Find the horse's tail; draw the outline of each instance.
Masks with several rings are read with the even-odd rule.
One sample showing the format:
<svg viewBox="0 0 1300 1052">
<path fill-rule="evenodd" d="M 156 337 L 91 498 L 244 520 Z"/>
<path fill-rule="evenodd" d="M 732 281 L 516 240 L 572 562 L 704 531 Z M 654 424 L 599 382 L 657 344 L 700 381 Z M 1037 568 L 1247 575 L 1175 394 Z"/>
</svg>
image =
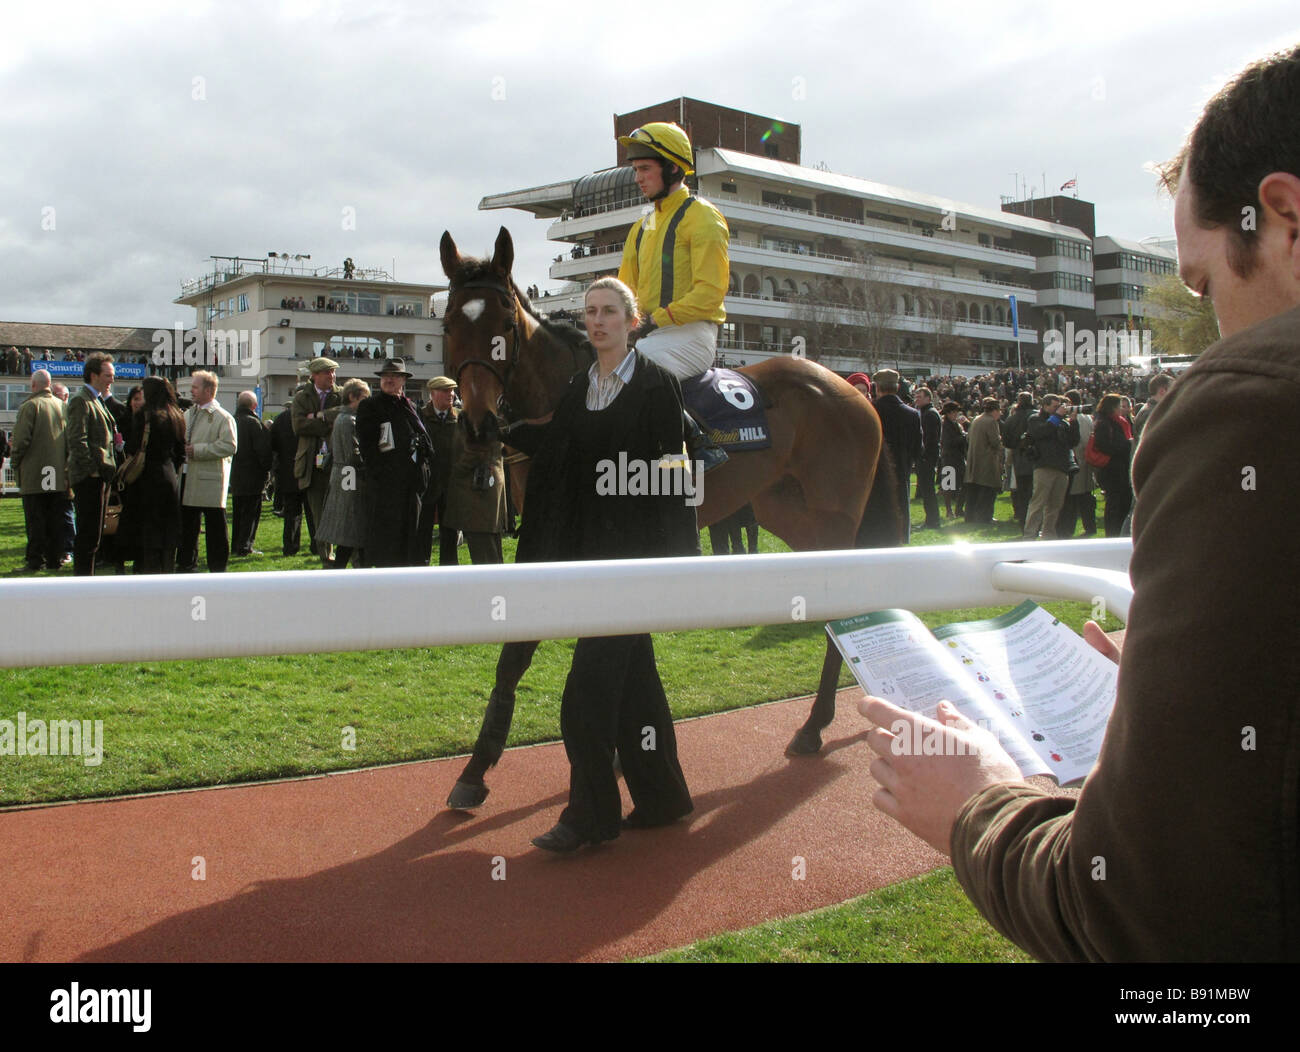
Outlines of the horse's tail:
<svg viewBox="0 0 1300 1052">
<path fill-rule="evenodd" d="M 893 459 L 887 444 L 882 442 L 873 483 L 857 534 L 856 548 L 890 547 L 901 545 L 905 537 L 904 517 L 911 514 L 905 503 L 901 508 Z"/>
</svg>

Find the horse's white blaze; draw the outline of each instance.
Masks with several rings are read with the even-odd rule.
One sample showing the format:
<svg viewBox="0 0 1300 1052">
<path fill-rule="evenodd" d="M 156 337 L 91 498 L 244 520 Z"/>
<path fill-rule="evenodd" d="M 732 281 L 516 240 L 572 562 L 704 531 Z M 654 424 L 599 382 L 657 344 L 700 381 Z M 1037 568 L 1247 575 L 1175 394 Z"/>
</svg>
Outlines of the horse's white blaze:
<svg viewBox="0 0 1300 1052">
<path fill-rule="evenodd" d="M 461 310 L 465 317 L 471 322 L 475 322 L 478 320 L 485 308 L 485 299 L 475 299 L 466 302 L 462 305 Z"/>
</svg>

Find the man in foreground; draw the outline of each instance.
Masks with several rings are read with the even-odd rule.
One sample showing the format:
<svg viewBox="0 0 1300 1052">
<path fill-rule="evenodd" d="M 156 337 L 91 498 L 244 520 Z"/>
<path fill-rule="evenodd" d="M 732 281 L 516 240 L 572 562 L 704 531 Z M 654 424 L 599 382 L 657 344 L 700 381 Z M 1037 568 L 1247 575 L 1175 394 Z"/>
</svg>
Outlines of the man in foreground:
<svg viewBox="0 0 1300 1052">
<path fill-rule="evenodd" d="M 1026 784 L 999 745 L 945 708 L 948 740 L 980 743 L 980 755 L 896 756 L 891 747 L 896 722 L 933 724 L 871 697 L 860 707 L 878 727 L 870 732 L 877 806 L 952 858 L 958 879 L 982 913 L 1004 934 L 1041 958 L 1055 960 L 1267 960 L 1300 958 L 1300 854 L 1296 786 L 1300 768 L 1300 654 L 1293 625 L 1300 584 L 1294 537 L 1300 504 L 1289 447 L 1256 424 L 1259 419 L 1283 419 L 1300 395 L 1300 141 L 1294 133 L 1294 114 L 1300 106 L 1300 47 L 1252 66 L 1209 103 L 1183 153 L 1163 171 L 1165 184 L 1174 192 L 1181 278 L 1191 289 L 1212 299 L 1223 337 L 1183 376 L 1151 416 L 1133 469 L 1138 501 L 1130 572 L 1135 590 L 1123 655 L 1091 624 L 1088 641 L 1120 662 L 1117 698 L 1100 759 L 1076 800 L 1054 798 Z M 1230 405 L 1251 405 L 1249 417 L 1224 411 Z"/>
</svg>

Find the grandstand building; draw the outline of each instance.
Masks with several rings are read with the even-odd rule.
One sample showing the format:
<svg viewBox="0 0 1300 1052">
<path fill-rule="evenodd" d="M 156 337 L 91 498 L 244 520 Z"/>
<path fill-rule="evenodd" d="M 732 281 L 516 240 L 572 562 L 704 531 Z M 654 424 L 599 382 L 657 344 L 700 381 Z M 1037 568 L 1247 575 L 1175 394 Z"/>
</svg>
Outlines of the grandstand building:
<svg viewBox="0 0 1300 1052">
<path fill-rule="evenodd" d="M 800 164 L 801 128 L 767 117 L 683 98 L 614 117 L 616 136 L 650 120 L 674 120 L 687 129 L 697 153 L 692 188 L 723 212 L 731 232 L 731 272 L 718 353 L 730 365 L 800 350 L 840 373 L 891 365 L 912 376 L 950 370 L 968 374 L 1041 361 L 1041 331 L 1046 328 L 1093 328 L 1144 317 L 1131 291 L 1145 284 L 1135 273 L 1157 274 L 1172 261 L 1168 251 L 1093 237 L 1091 203 L 1069 198 L 1008 202 L 997 210 Z M 549 277 L 566 285 L 537 305 L 550 312 L 580 310 L 580 288 L 601 275 L 616 273 L 627 231 L 646 209 L 629 167 L 614 167 L 558 182 L 486 196 L 480 209 L 516 208 L 551 221 L 547 237 L 568 247 L 553 259 Z M 1104 271 L 1105 314 L 1099 313 L 1095 257 L 1099 251 L 1123 256 Z"/>
</svg>

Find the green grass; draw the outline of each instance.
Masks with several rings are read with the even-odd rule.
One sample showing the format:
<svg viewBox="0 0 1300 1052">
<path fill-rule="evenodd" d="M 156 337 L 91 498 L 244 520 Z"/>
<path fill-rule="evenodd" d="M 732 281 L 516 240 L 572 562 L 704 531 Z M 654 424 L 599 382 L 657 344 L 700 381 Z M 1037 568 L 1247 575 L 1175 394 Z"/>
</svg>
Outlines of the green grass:
<svg viewBox="0 0 1300 1052">
<path fill-rule="evenodd" d="M 971 904 L 957 882 L 951 868 L 946 868 L 893 885 L 845 903 L 702 940 L 688 946 L 660 953 L 643 960 L 670 963 L 798 963 L 1029 962 L 1033 959 L 993 930 Z"/>
<path fill-rule="evenodd" d="M 104 761 L 94 768 L 73 757 L 0 758 L 0 805 L 80 799 L 142 791 L 213 785 L 324 772 L 465 753 L 472 747 L 491 685 L 498 647 L 487 645 L 280 657 L 0 670 L 0 718 L 81 719 L 104 720 Z M 659 634 L 655 639 L 661 674 L 677 717 L 704 715 L 813 692 L 825 644 L 822 624 L 810 622 L 775 626 Z M 557 740 L 560 695 L 571 659 L 573 640 L 544 642 L 520 688 L 511 745 Z M 280 522 L 266 510 L 257 544 L 267 555 L 232 561 L 232 570 L 311 569 L 310 556 L 278 556 Z M 21 567 L 24 546 L 20 502 L 0 501 L 0 567 Z M 954 526 L 915 534 L 916 543 L 1013 538 L 1013 528 L 984 526 L 974 535 Z M 967 609 L 922 615 L 928 626 L 989 616 L 992 609 Z M 1079 631 L 1090 613 L 1084 603 L 1058 603 L 1047 607 Z M 763 551 L 785 551 L 780 541 L 763 532 L 760 546 Z M 506 539 L 507 558 L 512 558 L 514 542 Z M 853 682 L 845 669 L 840 685 Z M 21 568 L 3 574 L 22 577 Z"/>
</svg>

